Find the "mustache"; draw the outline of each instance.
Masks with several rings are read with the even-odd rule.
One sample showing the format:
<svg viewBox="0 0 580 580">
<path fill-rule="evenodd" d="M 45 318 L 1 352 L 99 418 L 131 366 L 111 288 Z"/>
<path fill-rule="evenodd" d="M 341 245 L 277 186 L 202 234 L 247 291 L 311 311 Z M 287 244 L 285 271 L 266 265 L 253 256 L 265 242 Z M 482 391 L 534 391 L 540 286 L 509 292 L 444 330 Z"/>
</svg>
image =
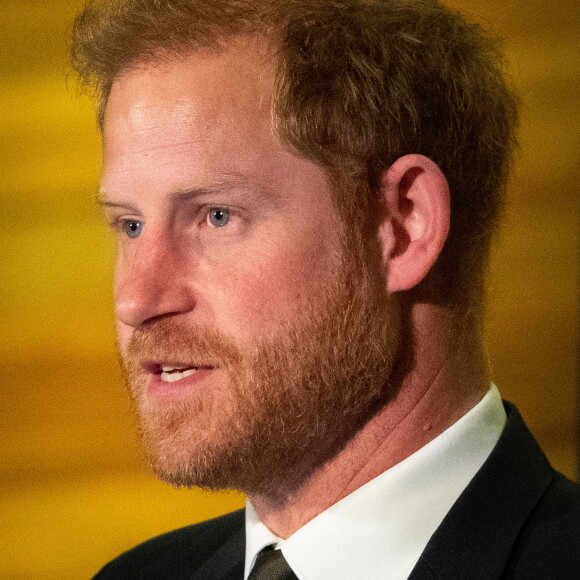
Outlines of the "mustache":
<svg viewBox="0 0 580 580">
<path fill-rule="evenodd" d="M 196 325 L 190 325 L 175 320 L 163 319 L 148 323 L 146 327 L 135 329 L 129 341 L 123 363 L 126 369 L 135 371 L 142 361 L 153 361 L 179 363 L 203 364 L 209 366 L 228 367 L 239 362 L 242 357 L 240 349 L 232 339 L 218 330 Z"/>
</svg>

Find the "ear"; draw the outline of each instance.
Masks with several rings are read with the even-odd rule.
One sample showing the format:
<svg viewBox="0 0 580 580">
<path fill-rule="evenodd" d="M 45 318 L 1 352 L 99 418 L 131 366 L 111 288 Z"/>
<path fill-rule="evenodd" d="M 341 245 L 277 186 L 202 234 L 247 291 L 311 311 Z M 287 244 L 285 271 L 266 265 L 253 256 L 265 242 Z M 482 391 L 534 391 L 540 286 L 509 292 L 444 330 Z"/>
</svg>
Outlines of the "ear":
<svg viewBox="0 0 580 580">
<path fill-rule="evenodd" d="M 387 273 L 387 291 L 392 292 L 407 290 L 417 285 L 427 274 L 441 252 L 449 230 L 450 220 L 450 201 L 449 188 L 445 177 L 437 165 L 427 157 L 411 153 L 400 158 L 387 170 L 383 173 L 381 180 L 381 190 L 386 210 L 384 219 L 379 228 L 379 237 L 382 249 L 382 257 Z"/>
</svg>

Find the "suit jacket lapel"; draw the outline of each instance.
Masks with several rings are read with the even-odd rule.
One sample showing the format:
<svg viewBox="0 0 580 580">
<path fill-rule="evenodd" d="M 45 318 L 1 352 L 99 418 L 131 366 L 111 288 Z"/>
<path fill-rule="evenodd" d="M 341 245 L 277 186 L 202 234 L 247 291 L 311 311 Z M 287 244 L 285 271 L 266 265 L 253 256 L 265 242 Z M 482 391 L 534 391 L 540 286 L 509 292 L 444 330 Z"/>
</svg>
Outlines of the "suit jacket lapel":
<svg viewBox="0 0 580 580">
<path fill-rule="evenodd" d="M 243 523 L 242 526 L 231 535 L 228 539 L 194 574 L 190 580 L 243 580 L 245 553 L 245 531 Z"/>
<path fill-rule="evenodd" d="M 515 408 L 507 402 L 508 422 L 493 452 L 458 500 L 432 537 L 408 580 L 456 579 L 487 580 L 500 578 L 509 558 L 519 532 L 530 513 L 548 487 L 555 473 Z"/>
</svg>

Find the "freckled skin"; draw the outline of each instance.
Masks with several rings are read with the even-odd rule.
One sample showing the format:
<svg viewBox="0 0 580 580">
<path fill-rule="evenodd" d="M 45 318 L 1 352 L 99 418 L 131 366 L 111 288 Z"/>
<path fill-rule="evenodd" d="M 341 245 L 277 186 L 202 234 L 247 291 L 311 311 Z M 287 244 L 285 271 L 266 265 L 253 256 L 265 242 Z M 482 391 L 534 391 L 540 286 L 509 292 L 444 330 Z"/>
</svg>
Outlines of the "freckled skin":
<svg viewBox="0 0 580 580">
<path fill-rule="evenodd" d="M 242 342 L 273 331 L 281 321 L 294 319 L 294 313 L 318 292 L 337 266 L 338 218 L 332 204 L 329 186 L 324 172 L 314 164 L 289 153 L 274 133 L 271 120 L 272 67 L 266 50 L 255 41 L 244 40 L 219 53 L 190 55 L 170 62 L 136 68 L 121 76 L 113 86 L 105 114 L 103 196 L 116 207 L 109 208 L 112 219 L 137 219 L 143 223 L 142 233 L 132 240 L 120 229 L 119 255 L 116 271 L 115 293 L 118 336 L 123 353 L 134 329 L 156 317 L 173 316 L 192 324 L 215 328 Z M 224 227 L 214 227 L 205 217 L 209 207 L 231 208 L 231 221 Z M 201 188 L 208 190 L 183 204 L 175 201 L 176 193 Z"/>
</svg>

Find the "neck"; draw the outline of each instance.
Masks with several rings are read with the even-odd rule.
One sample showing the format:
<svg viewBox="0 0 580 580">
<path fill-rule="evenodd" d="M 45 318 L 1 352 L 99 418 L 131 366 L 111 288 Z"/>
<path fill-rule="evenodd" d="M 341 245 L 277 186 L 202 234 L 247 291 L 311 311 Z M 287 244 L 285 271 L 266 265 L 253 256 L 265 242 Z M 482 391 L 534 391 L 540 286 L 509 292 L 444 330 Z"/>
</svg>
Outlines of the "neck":
<svg viewBox="0 0 580 580">
<path fill-rule="evenodd" d="M 479 335 L 476 331 L 459 330 L 446 309 L 428 304 L 412 304 L 407 313 L 413 332 L 407 343 L 413 345 L 402 359 L 400 367 L 412 369 L 395 381 L 398 387 L 395 395 L 353 438 L 335 457 L 311 474 L 301 487 L 282 502 L 269 496 L 253 495 L 249 498 L 263 523 L 279 537 L 286 538 L 329 507 L 415 452 L 448 428 L 479 402 L 490 386 Z"/>
</svg>

